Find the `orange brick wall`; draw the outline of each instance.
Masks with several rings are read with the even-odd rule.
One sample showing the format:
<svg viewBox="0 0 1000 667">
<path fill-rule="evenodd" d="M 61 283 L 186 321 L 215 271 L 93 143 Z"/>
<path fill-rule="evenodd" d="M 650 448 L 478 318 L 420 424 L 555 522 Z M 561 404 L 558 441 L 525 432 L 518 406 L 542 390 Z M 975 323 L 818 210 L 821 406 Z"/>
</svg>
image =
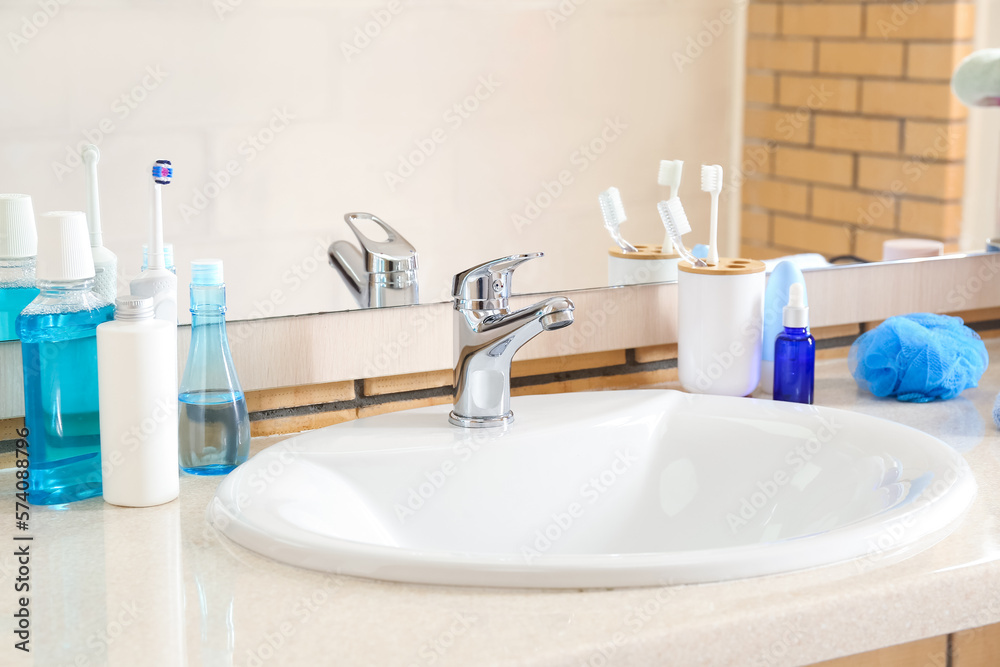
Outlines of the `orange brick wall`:
<svg viewBox="0 0 1000 667">
<path fill-rule="evenodd" d="M 797 0 L 770 2 L 753 0 L 749 4 L 741 234 L 742 256 L 767 258 L 795 252 L 820 252 L 828 257 L 850 253 L 871 260 L 880 260 L 882 241 L 898 237 L 922 237 L 945 241 L 947 251 L 958 247 L 966 140 L 966 110 L 950 92 L 949 79 L 956 64 L 972 50 L 974 5 L 966 2 L 919 0 L 898 3 Z"/>
</svg>

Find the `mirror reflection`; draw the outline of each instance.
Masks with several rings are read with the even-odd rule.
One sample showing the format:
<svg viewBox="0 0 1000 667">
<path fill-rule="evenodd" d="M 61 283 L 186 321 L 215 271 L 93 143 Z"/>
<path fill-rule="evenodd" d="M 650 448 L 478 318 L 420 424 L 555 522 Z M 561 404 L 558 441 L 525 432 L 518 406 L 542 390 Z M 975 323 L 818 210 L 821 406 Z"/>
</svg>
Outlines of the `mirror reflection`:
<svg viewBox="0 0 1000 667">
<path fill-rule="evenodd" d="M 149 168 L 155 159 L 170 160 L 173 174 L 161 193 L 163 254 L 156 267 L 177 273 L 179 320 L 188 323 L 190 261 L 207 256 L 225 261 L 230 320 L 448 301 L 454 273 L 492 258 L 539 250 L 548 260 L 525 267 L 514 291 L 554 291 L 676 279 L 676 261 L 738 256 L 767 260 L 794 255 L 802 267 L 979 250 L 995 230 L 991 189 L 966 193 L 965 182 L 996 181 L 996 163 L 969 149 L 991 127 L 973 106 L 991 98 L 974 71 L 966 77 L 972 99 L 963 104 L 948 85 L 955 67 L 972 50 L 973 14 L 957 13 L 947 27 L 895 26 L 880 6 L 798 4 L 779 27 L 773 5 L 730 2 L 500 3 L 481 0 L 440 6 L 409 2 L 225 3 L 59 6 L 58 15 L 35 25 L 34 4 L 15 3 L 4 11 L 15 29 L 1 58 L 10 91 L 0 152 L 0 191 L 30 194 L 36 216 L 53 209 L 86 211 L 93 244 L 118 260 L 106 273 L 122 294 L 150 263 L 151 228 Z"/>
</svg>

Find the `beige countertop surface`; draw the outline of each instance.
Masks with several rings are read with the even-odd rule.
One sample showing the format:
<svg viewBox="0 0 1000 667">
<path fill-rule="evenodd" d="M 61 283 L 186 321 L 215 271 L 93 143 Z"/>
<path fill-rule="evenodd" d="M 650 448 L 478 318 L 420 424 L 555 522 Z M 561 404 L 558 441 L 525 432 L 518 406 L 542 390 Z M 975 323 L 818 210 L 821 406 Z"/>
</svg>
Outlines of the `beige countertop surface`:
<svg viewBox="0 0 1000 667">
<path fill-rule="evenodd" d="M 936 546 L 894 565 L 861 560 L 802 572 L 715 584 L 615 590 L 505 590 L 409 585 L 323 574 L 277 563 L 230 542 L 206 523 L 205 510 L 221 478 L 182 477 L 180 499 L 156 508 L 122 509 L 92 499 L 60 508 L 32 508 L 30 576 L 31 654 L 16 651 L 10 629 L 1 633 L 0 664 L 54 667 L 194 665 L 216 666 L 313 665 L 445 666 L 494 665 L 580 666 L 629 665 L 742 665 L 775 667 L 801 665 L 1000 621 L 1000 438 L 990 414 L 1000 384 L 1000 366 L 992 366 L 978 387 L 951 401 L 920 405 L 877 399 L 859 390 L 848 374 L 846 359 L 818 361 L 816 403 L 888 418 L 929 432 L 964 454 L 979 484 L 979 496 L 959 528 Z M 4 514 L 0 560 L 0 613 L 11 628 L 18 565 L 13 554 L 14 475 L 0 472 L 0 494 Z M 284 438 L 256 439 L 253 452 Z M 1000 339 L 987 344 L 994 359 L 1000 358 Z"/>
</svg>

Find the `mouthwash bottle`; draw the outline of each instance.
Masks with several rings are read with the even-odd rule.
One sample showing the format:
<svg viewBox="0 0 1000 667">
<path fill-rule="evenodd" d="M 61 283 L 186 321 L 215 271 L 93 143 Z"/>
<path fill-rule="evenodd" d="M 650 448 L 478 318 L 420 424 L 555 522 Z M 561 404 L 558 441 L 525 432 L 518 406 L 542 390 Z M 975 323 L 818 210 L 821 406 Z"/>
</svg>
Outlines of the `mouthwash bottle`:
<svg viewBox="0 0 1000 667">
<path fill-rule="evenodd" d="M 53 212 L 39 216 L 38 233 L 39 247 L 36 270 L 39 294 L 22 312 L 16 322 L 21 344 L 24 376 L 25 420 L 29 433 L 28 499 L 31 504 L 60 504 L 102 495 L 100 445 L 96 327 L 114 317 L 114 306 L 93 291 L 95 274 L 86 219 L 82 212 Z"/>
<path fill-rule="evenodd" d="M 15 323 L 19 313 L 39 294 L 35 282 L 35 258 L 37 247 L 37 237 L 31 200 L 28 195 L 16 194 L 0 194 L 0 341 L 17 340 Z"/>
<path fill-rule="evenodd" d="M 190 308 L 192 315 L 191 345 L 179 392 L 180 429 L 179 433 L 180 465 L 185 472 L 201 475 L 215 475 L 226 474 L 248 459 L 250 439 L 250 426 L 247 405 L 231 356 L 225 325 L 225 290 L 222 261 L 215 259 L 194 260 L 191 265 Z"/>
</svg>

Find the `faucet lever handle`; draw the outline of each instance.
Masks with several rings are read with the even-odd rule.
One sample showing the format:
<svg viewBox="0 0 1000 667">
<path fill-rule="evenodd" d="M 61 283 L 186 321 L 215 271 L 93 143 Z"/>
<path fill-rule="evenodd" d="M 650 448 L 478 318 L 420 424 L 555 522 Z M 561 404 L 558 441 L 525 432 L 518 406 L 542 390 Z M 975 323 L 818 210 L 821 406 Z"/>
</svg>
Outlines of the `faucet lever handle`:
<svg viewBox="0 0 1000 667">
<path fill-rule="evenodd" d="M 364 270 L 371 273 L 389 273 L 403 271 L 414 271 L 417 267 L 417 254 L 415 248 L 400 234 L 392 227 L 373 214 L 362 212 L 352 212 L 344 215 L 344 220 L 359 241 L 361 258 Z M 373 239 L 362 232 L 356 223 L 369 223 L 380 228 L 385 234 L 384 240 Z"/>
<path fill-rule="evenodd" d="M 511 283 L 514 270 L 525 261 L 544 256 L 543 252 L 536 252 L 509 256 L 492 260 L 474 267 L 455 275 L 453 285 L 453 298 L 471 308 L 484 310 L 505 308 L 511 293 Z"/>
</svg>

